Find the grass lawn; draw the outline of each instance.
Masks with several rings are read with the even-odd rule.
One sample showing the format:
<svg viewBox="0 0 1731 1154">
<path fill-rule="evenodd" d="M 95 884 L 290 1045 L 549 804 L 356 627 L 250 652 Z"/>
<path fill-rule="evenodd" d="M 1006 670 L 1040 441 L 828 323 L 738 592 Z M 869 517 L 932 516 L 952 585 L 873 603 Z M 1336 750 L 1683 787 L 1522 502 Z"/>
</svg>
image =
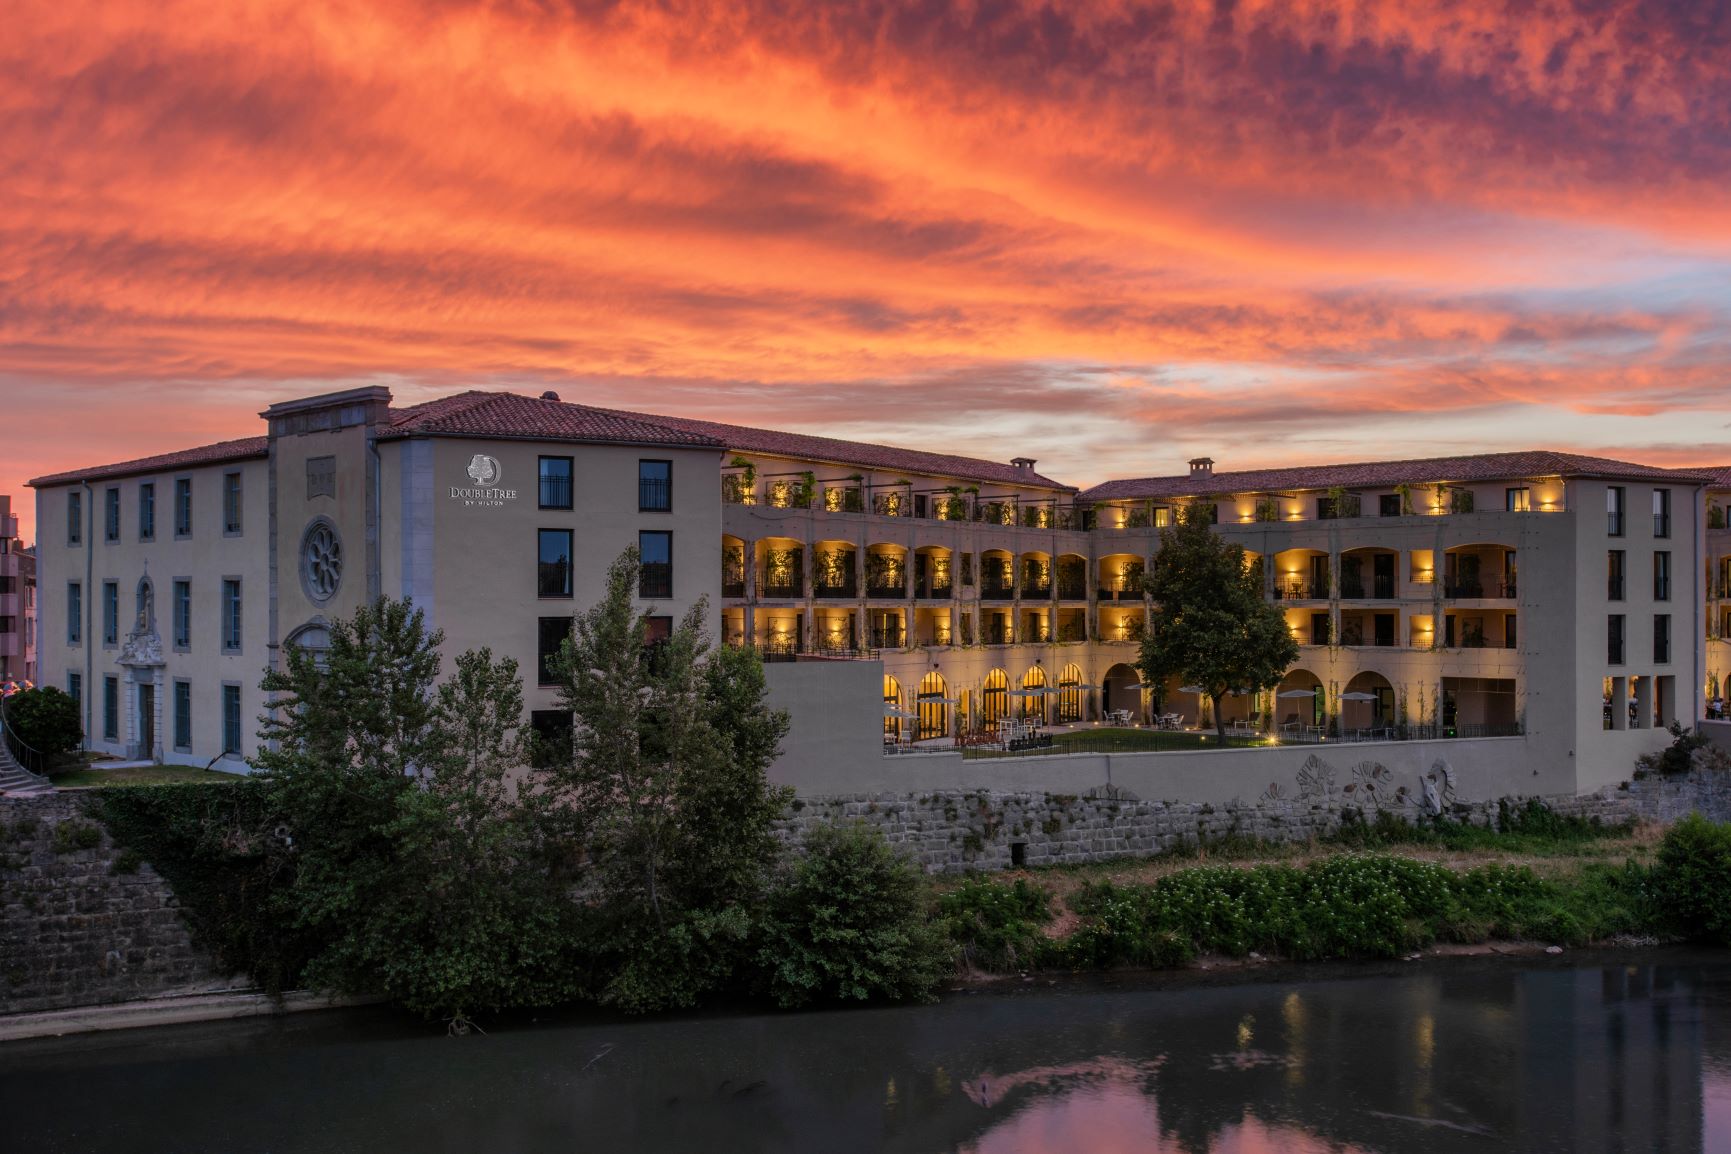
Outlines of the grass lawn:
<svg viewBox="0 0 1731 1154">
<path fill-rule="evenodd" d="M 52 778 L 54 786 L 64 788 L 100 788 L 183 783 L 234 782 L 238 775 L 182 766 L 154 766 L 109 770 L 101 769 L 100 762 Z"/>
</svg>

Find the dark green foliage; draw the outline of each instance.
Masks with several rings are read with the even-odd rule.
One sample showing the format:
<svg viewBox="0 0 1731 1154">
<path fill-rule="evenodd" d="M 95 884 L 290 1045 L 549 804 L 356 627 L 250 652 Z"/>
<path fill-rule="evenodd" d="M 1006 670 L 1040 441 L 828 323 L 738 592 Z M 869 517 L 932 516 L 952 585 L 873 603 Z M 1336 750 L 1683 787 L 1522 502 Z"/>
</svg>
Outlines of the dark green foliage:
<svg viewBox="0 0 1731 1154">
<path fill-rule="evenodd" d="M 413 1011 L 462 1020 L 478 1010 L 559 1002 L 572 990 L 561 962 L 573 909 L 544 863 L 540 797 L 510 787 L 505 775 L 528 758 L 519 736 L 523 706 L 516 664 L 481 650 L 459 654 L 450 677 L 438 685 L 440 633 L 427 633 L 422 614 L 406 602 L 385 599 L 330 627 L 330 647 L 321 660 L 291 646 L 281 669 L 264 677 L 275 714 L 264 719 L 260 735 L 272 741 L 257 756 L 266 808 L 285 829 L 291 867 L 274 897 L 280 916 L 316 943 L 303 973 L 314 986 L 356 993 L 383 993 Z"/>
<path fill-rule="evenodd" d="M 820 1002 L 928 998 L 952 958 L 941 928 L 928 917 L 929 894 L 925 878 L 911 861 L 895 852 L 878 831 L 860 824 L 818 826 L 805 838 L 804 855 L 796 860 L 771 895 L 758 960 L 770 995 L 785 1008 Z"/>
<path fill-rule="evenodd" d="M 1666 926 L 1681 936 L 1731 946 L 1731 823 L 1714 823 L 1694 812 L 1667 830 L 1652 872 L 1652 891 L 1658 916 Z"/>
<path fill-rule="evenodd" d="M 1674 720 L 1667 729 L 1673 739 L 1670 745 L 1660 751 L 1639 756 L 1636 760 L 1639 770 L 1670 775 L 1687 773 L 1693 768 L 1696 751 L 1711 745 L 1710 739 L 1703 734 L 1690 730 Z"/>
<path fill-rule="evenodd" d="M 318 946 L 315 939 L 279 913 L 280 893 L 292 876 L 292 863 L 268 813 L 264 789 L 257 781 L 241 780 L 233 783 L 156 785 L 92 791 L 86 803 L 120 846 L 147 861 L 169 882 L 197 940 L 230 972 L 247 972 L 259 986 L 273 993 L 298 986 L 306 963 Z"/>
<path fill-rule="evenodd" d="M 1626 836 L 1631 826 L 1626 823 L 1607 825 L 1598 819 L 1556 814 L 1536 798 L 1514 805 L 1501 801 L 1495 827 L 1474 825 L 1445 818 L 1428 817 L 1410 821 L 1388 811 L 1379 811 L 1373 821 L 1367 822 L 1360 811 L 1350 808 L 1343 811 L 1340 830 L 1323 841 L 1327 844 L 1360 849 L 1376 849 L 1397 846 L 1429 846 L 1459 851 L 1490 850 L 1533 853 L 1572 852 L 1592 842 Z"/>
<path fill-rule="evenodd" d="M 1009 883 L 972 877 L 938 899 L 938 915 L 964 963 L 989 971 L 1000 972 L 1039 966 L 1049 946 L 1043 929 L 1052 921 L 1051 892 L 1036 883 L 1020 877 Z"/>
<path fill-rule="evenodd" d="M 1088 886 L 1070 903 L 1084 923 L 1062 946 L 1061 957 L 1072 965 L 1172 965 L 1201 952 L 1243 956 L 1255 950 L 1297 960 L 1355 957 L 1390 957 L 1437 940 L 1480 941 L 1493 937 L 1528 938 L 1573 945 L 1641 928 L 1645 877 L 1639 866 L 1616 870 L 1594 866 L 1580 886 L 1569 889 L 1539 878 L 1525 867 L 1487 866 L 1459 873 L 1440 865 L 1398 857 L 1346 854 L 1323 859 L 1307 866 L 1201 867 L 1180 871 L 1149 885 L 1120 886 L 1108 882 Z"/>
<path fill-rule="evenodd" d="M 635 1011 L 689 1006 L 706 993 L 735 983 L 750 966 L 749 927 L 738 910 L 759 907 L 781 850 L 772 830 L 791 800 L 791 791 L 769 785 L 766 774 L 789 724 L 785 714 L 765 707 L 766 682 L 756 653 L 739 649 L 711 650 L 705 637 L 707 604 L 700 600 L 665 640 L 648 644 L 646 615 L 636 601 L 639 567 L 636 550 L 629 550 L 610 566 L 604 600 L 573 620 L 573 634 L 555 663 L 562 704 L 576 721 L 569 755 L 544 763 L 551 814 L 564 820 L 560 836 L 585 848 L 590 871 L 580 944 L 589 997 Z"/>
<path fill-rule="evenodd" d="M 1139 665 L 1145 684 L 1161 687 L 1172 676 L 1202 688 L 1209 699 L 1220 739 L 1226 737 L 1221 702 L 1232 690 L 1261 690 L 1277 684 L 1299 654 L 1281 611 L 1265 601 L 1259 568 L 1247 564 L 1243 547 L 1213 533 L 1211 509 L 1202 505 L 1185 508 L 1178 524 L 1160 531 L 1160 549 L 1146 583 L 1154 602 L 1151 630 L 1142 643 Z"/>
<path fill-rule="evenodd" d="M 51 759 L 48 770 L 66 762 L 62 755 L 74 753 L 80 749 L 83 737 L 78 706 L 71 696 L 53 686 L 42 686 L 15 694 L 4 702 L 5 723 L 23 744 Z"/>
<path fill-rule="evenodd" d="M 53 845 L 56 854 L 76 852 L 93 849 L 100 845 L 102 840 L 102 831 L 98 827 L 86 822 L 73 820 L 59 822 L 54 828 Z"/>
</svg>

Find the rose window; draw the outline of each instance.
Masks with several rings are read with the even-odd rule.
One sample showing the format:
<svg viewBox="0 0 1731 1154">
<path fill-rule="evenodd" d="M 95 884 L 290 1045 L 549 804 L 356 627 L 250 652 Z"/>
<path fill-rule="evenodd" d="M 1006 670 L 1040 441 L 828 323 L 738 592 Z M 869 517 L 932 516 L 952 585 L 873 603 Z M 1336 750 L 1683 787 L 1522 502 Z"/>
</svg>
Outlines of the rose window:
<svg viewBox="0 0 1731 1154">
<path fill-rule="evenodd" d="M 314 600 L 326 601 L 336 593 L 342 574 L 342 546 L 334 527 L 327 522 L 321 521 L 310 528 L 304 539 L 302 549 L 302 569 L 307 591 Z"/>
</svg>

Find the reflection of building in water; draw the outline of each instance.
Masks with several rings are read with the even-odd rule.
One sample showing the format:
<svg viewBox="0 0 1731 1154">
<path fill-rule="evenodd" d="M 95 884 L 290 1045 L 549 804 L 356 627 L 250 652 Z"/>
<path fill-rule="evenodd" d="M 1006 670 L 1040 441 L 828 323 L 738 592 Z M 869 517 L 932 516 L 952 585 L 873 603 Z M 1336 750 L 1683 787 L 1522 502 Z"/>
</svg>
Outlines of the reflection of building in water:
<svg viewBox="0 0 1731 1154">
<path fill-rule="evenodd" d="M 1697 1007 L 1697 974 L 1666 967 L 1631 966 L 1522 975 L 1517 1009 L 1522 1022 L 1520 1088 L 1523 1129 L 1528 1118 L 1544 1119 L 1546 1137 L 1555 1147 L 1588 1154 L 1599 1151 L 1702 1151 L 1702 1016 Z"/>
</svg>

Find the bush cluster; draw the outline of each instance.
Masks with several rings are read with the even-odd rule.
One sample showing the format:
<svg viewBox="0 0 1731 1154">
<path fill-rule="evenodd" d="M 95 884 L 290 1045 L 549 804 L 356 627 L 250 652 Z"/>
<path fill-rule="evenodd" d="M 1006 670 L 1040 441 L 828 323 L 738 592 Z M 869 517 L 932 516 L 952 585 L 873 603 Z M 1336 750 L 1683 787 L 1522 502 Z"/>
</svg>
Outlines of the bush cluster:
<svg viewBox="0 0 1731 1154">
<path fill-rule="evenodd" d="M 1024 877 L 1017 877 L 1008 883 L 972 877 L 940 897 L 936 911 L 963 964 L 995 973 L 1040 966 L 1050 950 L 1044 928 L 1053 920 L 1052 896 L 1048 890 Z"/>
<path fill-rule="evenodd" d="M 1731 823 L 1715 824 L 1694 813 L 1673 825 L 1666 833 L 1652 871 L 1651 892 L 1658 918 L 1667 930 L 1679 936 L 1720 945 L 1731 945 Z"/>
</svg>

